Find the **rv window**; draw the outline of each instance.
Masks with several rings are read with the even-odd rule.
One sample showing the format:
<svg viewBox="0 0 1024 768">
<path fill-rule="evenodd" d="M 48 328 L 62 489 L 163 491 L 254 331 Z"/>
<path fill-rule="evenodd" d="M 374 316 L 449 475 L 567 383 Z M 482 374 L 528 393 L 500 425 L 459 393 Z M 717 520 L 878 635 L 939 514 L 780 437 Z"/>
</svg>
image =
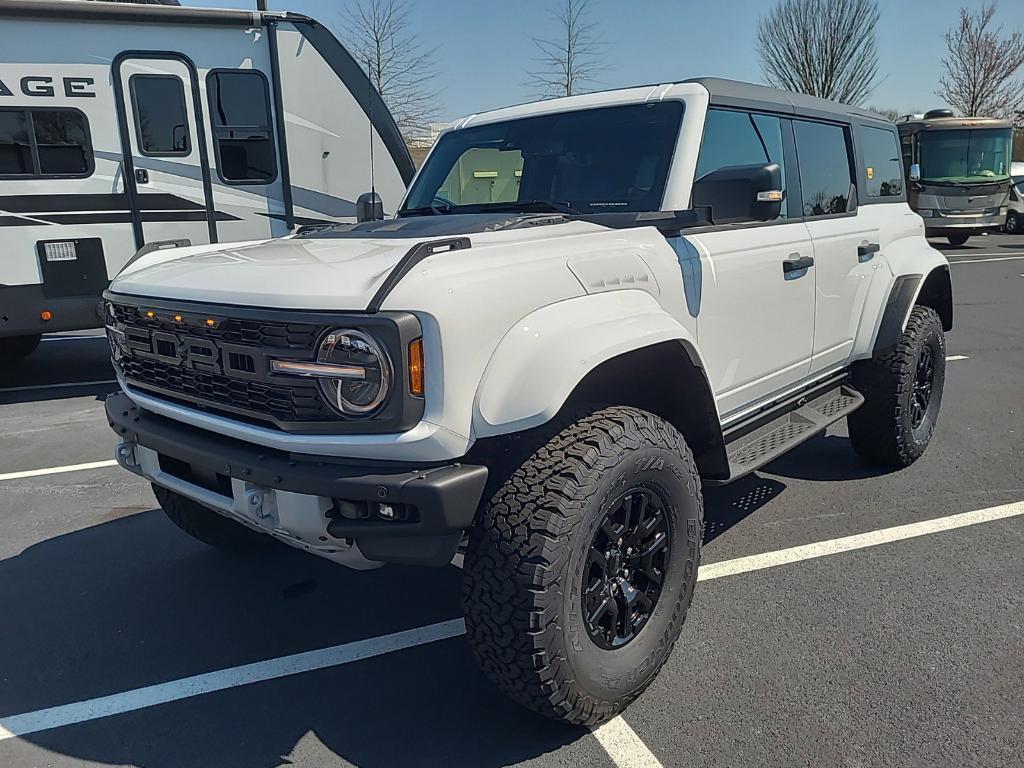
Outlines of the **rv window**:
<svg viewBox="0 0 1024 768">
<path fill-rule="evenodd" d="M 189 123 L 182 80 L 174 75 L 136 75 L 131 76 L 129 83 L 135 119 L 136 134 L 141 154 L 148 156 L 186 156 L 191 154 Z"/>
<path fill-rule="evenodd" d="M 86 116 L 78 110 L 37 108 L 33 109 L 0 109 L 0 177 L 7 178 L 29 177 L 84 177 L 91 175 L 94 165 L 93 152 Z"/>
<path fill-rule="evenodd" d="M 24 111 L 5 111 L 0 111 L 0 175 L 33 175 L 34 171 L 28 114 Z"/>
<path fill-rule="evenodd" d="M 252 70 L 212 70 L 207 79 L 207 86 L 216 151 L 218 172 L 222 181 L 231 184 L 270 184 L 276 179 L 277 171 L 268 83 L 262 73 Z"/>
</svg>

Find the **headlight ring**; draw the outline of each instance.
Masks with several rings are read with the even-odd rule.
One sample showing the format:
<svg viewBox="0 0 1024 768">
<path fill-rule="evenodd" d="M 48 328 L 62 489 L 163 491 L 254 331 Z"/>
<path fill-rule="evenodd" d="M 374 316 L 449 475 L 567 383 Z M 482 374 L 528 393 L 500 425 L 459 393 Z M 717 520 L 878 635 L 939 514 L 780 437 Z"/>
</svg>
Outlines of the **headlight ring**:
<svg viewBox="0 0 1024 768">
<path fill-rule="evenodd" d="M 386 351 L 370 334 L 353 329 L 339 328 L 330 331 L 323 336 L 318 347 L 317 360 L 318 364 L 360 369 L 362 376 L 317 377 L 317 382 L 322 396 L 333 409 L 346 416 L 366 416 L 376 411 L 386 400 L 390 392 L 393 368 Z"/>
</svg>

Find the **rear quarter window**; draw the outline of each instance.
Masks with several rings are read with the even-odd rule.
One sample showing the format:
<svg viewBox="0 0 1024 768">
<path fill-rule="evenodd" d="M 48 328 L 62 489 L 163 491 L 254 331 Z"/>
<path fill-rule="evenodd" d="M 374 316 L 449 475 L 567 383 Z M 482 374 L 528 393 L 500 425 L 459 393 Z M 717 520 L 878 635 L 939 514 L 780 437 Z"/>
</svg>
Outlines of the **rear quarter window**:
<svg viewBox="0 0 1024 768">
<path fill-rule="evenodd" d="M 878 198 L 901 197 L 903 193 L 903 176 L 900 146 L 895 132 L 881 128 L 860 126 L 859 133 L 864 163 L 864 190 L 867 197 Z"/>
</svg>

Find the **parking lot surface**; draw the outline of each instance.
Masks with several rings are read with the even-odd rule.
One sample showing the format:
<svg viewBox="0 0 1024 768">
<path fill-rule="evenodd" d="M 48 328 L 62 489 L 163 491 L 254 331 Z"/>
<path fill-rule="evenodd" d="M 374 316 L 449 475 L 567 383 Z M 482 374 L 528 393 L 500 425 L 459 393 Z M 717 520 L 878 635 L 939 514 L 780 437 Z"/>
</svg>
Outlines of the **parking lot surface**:
<svg viewBox="0 0 1024 768">
<path fill-rule="evenodd" d="M 163 518 L 147 485 L 110 462 L 114 441 L 103 417 L 102 399 L 116 388 L 99 331 L 49 337 L 25 363 L 0 371 L 0 627 L 0 765 L 9 766 L 472 766 L 1020 765 L 1024 748 L 1024 269 L 1024 237 L 999 234 L 950 249 L 956 305 L 941 418 L 929 452 L 908 470 L 882 473 L 858 461 L 839 426 L 735 485 L 707 490 L 707 525 L 701 583 L 680 640 L 659 679 L 622 717 L 594 732 L 545 722 L 506 700 L 477 672 L 461 636 L 458 568 L 352 572 L 281 546 L 261 558 L 230 557 L 188 539 Z"/>
</svg>

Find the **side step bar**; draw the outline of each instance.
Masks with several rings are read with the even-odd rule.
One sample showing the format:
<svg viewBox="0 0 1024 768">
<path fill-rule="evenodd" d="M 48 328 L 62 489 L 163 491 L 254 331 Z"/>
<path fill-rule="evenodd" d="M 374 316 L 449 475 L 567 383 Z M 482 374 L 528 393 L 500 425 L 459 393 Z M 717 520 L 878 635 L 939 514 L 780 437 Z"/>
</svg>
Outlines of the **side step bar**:
<svg viewBox="0 0 1024 768">
<path fill-rule="evenodd" d="M 794 403 L 794 407 L 753 429 L 733 437 L 727 436 L 727 453 L 730 469 L 730 482 L 763 466 L 789 450 L 824 430 L 831 424 L 855 411 L 864 401 L 863 396 L 847 384 L 843 383 L 829 389 L 822 394 L 812 395 L 813 399 L 802 398 Z"/>
</svg>

